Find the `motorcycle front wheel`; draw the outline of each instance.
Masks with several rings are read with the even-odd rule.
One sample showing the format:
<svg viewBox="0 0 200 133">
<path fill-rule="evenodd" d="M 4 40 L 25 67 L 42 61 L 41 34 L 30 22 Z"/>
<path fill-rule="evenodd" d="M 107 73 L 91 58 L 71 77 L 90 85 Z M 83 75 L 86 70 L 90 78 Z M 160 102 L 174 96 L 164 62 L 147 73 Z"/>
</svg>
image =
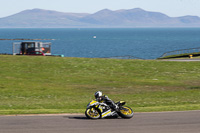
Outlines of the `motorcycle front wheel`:
<svg viewBox="0 0 200 133">
<path fill-rule="evenodd" d="M 93 107 L 89 108 L 87 108 L 85 112 L 86 117 L 90 119 L 97 119 L 101 118 L 101 116 L 98 110 L 99 109 L 97 109 Z"/>
<path fill-rule="evenodd" d="M 130 107 L 125 106 L 121 106 L 123 107 L 120 107 L 120 111 L 118 112 L 119 116 L 121 116 L 123 118 L 129 119 L 133 117 L 134 112 L 133 111 Z"/>
</svg>

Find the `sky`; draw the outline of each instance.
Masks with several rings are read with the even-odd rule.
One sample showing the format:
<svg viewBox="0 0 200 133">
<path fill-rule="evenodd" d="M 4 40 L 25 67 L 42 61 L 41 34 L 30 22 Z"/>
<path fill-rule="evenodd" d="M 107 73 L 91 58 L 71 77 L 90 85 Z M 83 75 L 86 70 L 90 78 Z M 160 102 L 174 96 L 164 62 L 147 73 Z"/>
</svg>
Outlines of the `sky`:
<svg viewBox="0 0 200 133">
<path fill-rule="evenodd" d="M 53 10 L 63 12 L 85 13 L 94 13 L 100 10 L 105 9 L 115 10 L 126 9 L 141 8 L 148 11 L 160 12 L 165 14 L 171 17 L 175 17 L 188 15 L 199 16 L 200 18 L 200 0 L 0 0 L 1 4 L 0 5 L 0 18 L 15 14 L 19 12 L 24 10 L 37 8 L 49 10 Z"/>
</svg>

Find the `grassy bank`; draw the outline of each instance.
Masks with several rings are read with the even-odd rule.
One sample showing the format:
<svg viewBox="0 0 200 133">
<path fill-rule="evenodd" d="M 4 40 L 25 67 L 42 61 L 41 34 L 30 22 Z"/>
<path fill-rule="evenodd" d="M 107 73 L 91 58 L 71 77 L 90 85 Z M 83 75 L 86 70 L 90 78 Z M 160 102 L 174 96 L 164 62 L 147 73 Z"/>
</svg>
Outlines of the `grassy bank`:
<svg viewBox="0 0 200 133">
<path fill-rule="evenodd" d="M 150 60 L 152 61 L 134 60 L 102 59 L 74 58 L 46 57 L 14 56 L 4 55 L 0 55 L 0 114 L 22 114 L 45 113 L 83 113 L 89 101 L 94 98 L 93 93 L 98 90 L 101 90 L 112 99 L 115 101 L 122 100 L 127 101 L 127 105 L 132 107 L 134 111 L 138 112 L 157 111 L 191 110 L 200 110 L 200 62 L 173 62 Z"/>
</svg>

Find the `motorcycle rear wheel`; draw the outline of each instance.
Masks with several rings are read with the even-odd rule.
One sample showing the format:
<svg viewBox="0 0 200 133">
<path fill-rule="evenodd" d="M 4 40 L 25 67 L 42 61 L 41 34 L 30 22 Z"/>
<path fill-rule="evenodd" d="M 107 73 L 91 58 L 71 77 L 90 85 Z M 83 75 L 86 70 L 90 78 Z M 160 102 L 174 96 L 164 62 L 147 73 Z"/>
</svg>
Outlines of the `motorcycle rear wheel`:
<svg viewBox="0 0 200 133">
<path fill-rule="evenodd" d="M 93 107 L 89 108 L 87 108 L 85 112 L 86 117 L 90 119 L 97 119 L 101 118 L 101 116 L 98 110 L 99 109 L 97 109 Z"/>
<path fill-rule="evenodd" d="M 132 118 L 134 113 L 132 109 L 130 107 L 124 106 L 122 108 L 121 106 L 119 113 L 118 111 L 119 116 L 121 116 L 123 118 L 128 119 Z"/>
</svg>

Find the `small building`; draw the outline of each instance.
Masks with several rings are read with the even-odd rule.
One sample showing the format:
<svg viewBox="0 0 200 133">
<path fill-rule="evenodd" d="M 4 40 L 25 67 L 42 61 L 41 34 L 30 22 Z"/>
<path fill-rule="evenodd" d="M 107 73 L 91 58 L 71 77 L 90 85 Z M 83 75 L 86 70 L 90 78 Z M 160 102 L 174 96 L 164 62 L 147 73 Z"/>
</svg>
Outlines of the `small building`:
<svg viewBox="0 0 200 133">
<path fill-rule="evenodd" d="M 35 52 L 40 53 L 44 55 L 51 55 L 51 43 L 49 42 L 14 42 L 13 45 L 13 55 L 33 55 L 31 54 Z"/>
</svg>

